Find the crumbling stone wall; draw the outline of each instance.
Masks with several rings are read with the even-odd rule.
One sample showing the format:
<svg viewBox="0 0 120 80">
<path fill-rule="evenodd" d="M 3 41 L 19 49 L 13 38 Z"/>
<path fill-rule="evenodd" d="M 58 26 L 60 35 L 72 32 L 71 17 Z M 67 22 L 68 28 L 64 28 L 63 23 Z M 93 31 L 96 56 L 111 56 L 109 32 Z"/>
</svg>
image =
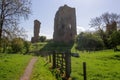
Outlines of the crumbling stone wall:
<svg viewBox="0 0 120 80">
<path fill-rule="evenodd" d="M 76 15 L 75 8 L 72 8 L 66 5 L 65 5 L 61 7 L 60 7 L 55 16 L 54 21 L 54 29 L 53 40 L 56 42 L 63 42 L 68 43 L 74 40 L 76 33 L 77 35 L 76 26 Z"/>
</svg>

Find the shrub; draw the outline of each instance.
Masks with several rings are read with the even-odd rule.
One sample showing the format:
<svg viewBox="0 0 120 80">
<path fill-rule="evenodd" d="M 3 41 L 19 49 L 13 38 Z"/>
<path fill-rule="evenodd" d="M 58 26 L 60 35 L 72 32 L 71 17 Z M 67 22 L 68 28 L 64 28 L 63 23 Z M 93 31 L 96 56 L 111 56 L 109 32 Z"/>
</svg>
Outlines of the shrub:
<svg viewBox="0 0 120 80">
<path fill-rule="evenodd" d="M 14 53 L 22 51 L 23 47 L 24 47 L 24 43 L 22 39 L 20 38 L 14 38 L 11 43 L 12 43 L 11 46 L 12 50 Z"/>
<path fill-rule="evenodd" d="M 3 53 L 7 51 L 7 47 L 9 47 L 10 43 L 7 37 L 3 37 L 0 41 L 0 52 L 4 52 Z"/>
<path fill-rule="evenodd" d="M 24 41 L 24 43 L 25 53 L 28 53 L 29 52 L 30 44 L 28 41 Z"/>
<path fill-rule="evenodd" d="M 110 35 L 109 42 L 110 46 L 113 48 L 117 48 L 117 45 L 120 45 L 120 31 L 115 31 Z"/>
<path fill-rule="evenodd" d="M 40 36 L 39 40 L 41 41 L 39 42 L 45 42 L 46 40 L 46 36 Z"/>
<path fill-rule="evenodd" d="M 99 37 L 94 35 L 95 34 L 87 33 L 82 33 L 78 35 L 77 40 L 77 48 L 80 50 L 85 50 L 89 51 L 94 50 L 99 50 L 103 48 L 103 42 Z"/>
</svg>

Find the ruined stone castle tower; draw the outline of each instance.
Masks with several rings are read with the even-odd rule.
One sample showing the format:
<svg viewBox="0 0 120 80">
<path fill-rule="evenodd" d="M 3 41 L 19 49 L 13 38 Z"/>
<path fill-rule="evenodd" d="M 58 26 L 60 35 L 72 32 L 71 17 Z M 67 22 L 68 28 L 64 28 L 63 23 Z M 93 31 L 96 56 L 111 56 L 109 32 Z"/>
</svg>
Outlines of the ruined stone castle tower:
<svg viewBox="0 0 120 80">
<path fill-rule="evenodd" d="M 61 7 L 60 7 L 55 16 L 54 21 L 54 29 L 53 40 L 56 42 L 63 42 L 68 43 L 74 40 L 76 33 L 77 35 L 76 26 L 76 15 L 75 8 L 72 8 L 66 5 L 65 5 Z"/>
<path fill-rule="evenodd" d="M 113 21 L 115 22 L 111 22 L 111 23 L 106 25 L 106 31 L 109 35 L 110 34 L 115 31 L 117 31 L 117 22 Z"/>
<path fill-rule="evenodd" d="M 40 27 L 41 23 L 37 20 L 34 20 L 34 37 L 31 38 L 31 42 L 34 43 L 39 41 L 39 39 Z"/>
</svg>

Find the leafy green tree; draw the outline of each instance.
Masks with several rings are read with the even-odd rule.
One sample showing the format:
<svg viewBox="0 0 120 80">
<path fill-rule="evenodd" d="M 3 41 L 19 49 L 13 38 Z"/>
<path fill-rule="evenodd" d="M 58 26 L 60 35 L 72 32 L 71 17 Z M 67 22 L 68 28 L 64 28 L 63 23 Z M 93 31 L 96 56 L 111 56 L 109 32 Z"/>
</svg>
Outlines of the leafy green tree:
<svg viewBox="0 0 120 80">
<path fill-rule="evenodd" d="M 80 50 L 85 50 L 89 51 L 94 50 L 99 50 L 103 48 L 103 42 L 99 37 L 94 35 L 95 34 L 87 33 L 88 32 L 84 33 L 83 32 L 79 34 L 77 38 L 77 48 Z"/>
<path fill-rule="evenodd" d="M 30 48 L 30 42 L 26 41 L 24 41 L 24 43 L 25 53 L 28 53 Z"/>
<path fill-rule="evenodd" d="M 46 41 L 46 36 L 40 36 L 39 38 L 40 42 L 42 42 Z"/>
<path fill-rule="evenodd" d="M 109 39 L 109 42 L 112 48 L 113 47 L 115 49 L 117 49 L 117 45 L 120 45 L 120 31 L 116 31 L 112 33 Z"/>
<path fill-rule="evenodd" d="M 97 34 L 97 36 L 99 36 L 102 40 L 104 44 L 105 48 L 111 48 L 108 42 L 108 39 L 110 35 L 108 37 L 107 33 L 102 30 L 98 30 L 93 34 Z"/>
</svg>

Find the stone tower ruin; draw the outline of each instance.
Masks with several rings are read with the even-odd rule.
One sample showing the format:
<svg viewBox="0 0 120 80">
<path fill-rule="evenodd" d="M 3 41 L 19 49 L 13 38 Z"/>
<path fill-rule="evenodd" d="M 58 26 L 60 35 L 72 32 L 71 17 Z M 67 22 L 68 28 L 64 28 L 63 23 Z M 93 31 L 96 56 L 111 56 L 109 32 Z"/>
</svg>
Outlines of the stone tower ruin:
<svg viewBox="0 0 120 80">
<path fill-rule="evenodd" d="M 34 37 L 31 38 L 31 42 L 34 43 L 39 41 L 39 37 L 40 27 L 41 24 L 38 20 L 34 20 Z"/>
<path fill-rule="evenodd" d="M 117 22 L 113 21 L 115 22 L 111 22 L 111 24 L 107 24 L 106 27 L 106 31 L 109 35 L 110 34 L 115 31 L 117 31 Z"/>
<path fill-rule="evenodd" d="M 56 42 L 63 42 L 68 43 L 74 40 L 76 33 L 77 35 L 76 26 L 76 15 L 75 8 L 72 8 L 66 5 L 65 5 L 61 7 L 60 7 L 58 11 L 56 13 L 54 20 L 54 29 L 53 40 Z"/>
</svg>

